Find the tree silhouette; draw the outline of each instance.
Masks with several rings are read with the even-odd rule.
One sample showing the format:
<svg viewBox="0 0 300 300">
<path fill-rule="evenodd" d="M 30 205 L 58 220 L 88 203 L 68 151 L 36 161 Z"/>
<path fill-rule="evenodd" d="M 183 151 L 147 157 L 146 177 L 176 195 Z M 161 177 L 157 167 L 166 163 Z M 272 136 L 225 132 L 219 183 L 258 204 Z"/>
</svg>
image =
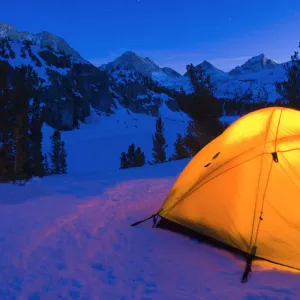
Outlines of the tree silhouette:
<svg viewBox="0 0 300 300">
<path fill-rule="evenodd" d="M 161 117 L 159 117 L 156 121 L 156 131 L 153 137 L 152 136 L 153 146 L 153 150 L 152 154 L 154 159 L 153 162 L 154 163 L 161 163 L 166 161 L 166 153 L 165 149 L 167 146 L 166 141 L 164 135 L 164 125 Z"/>
</svg>

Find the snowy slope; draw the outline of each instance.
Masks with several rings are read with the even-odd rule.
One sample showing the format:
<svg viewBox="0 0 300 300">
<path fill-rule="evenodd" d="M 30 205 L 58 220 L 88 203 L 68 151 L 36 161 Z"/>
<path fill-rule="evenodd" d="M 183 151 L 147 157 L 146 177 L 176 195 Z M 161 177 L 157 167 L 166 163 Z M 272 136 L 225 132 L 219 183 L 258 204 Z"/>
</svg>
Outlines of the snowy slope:
<svg viewBox="0 0 300 300">
<path fill-rule="evenodd" d="M 120 156 L 122 151 L 127 152 L 129 145 L 133 143 L 137 146 L 140 146 L 145 153 L 146 160 L 152 160 L 152 136 L 155 131 L 155 126 L 156 118 L 148 115 L 140 114 L 128 114 L 127 110 L 120 106 L 116 110 L 115 114 L 108 116 L 104 115 L 100 116 L 91 108 L 91 115 L 87 120 L 87 124 L 81 124 L 80 130 L 66 131 L 62 131 L 62 138 L 66 143 L 68 158 L 69 172 L 97 172 L 105 170 L 117 170 L 120 166 Z M 182 112 L 171 112 L 164 102 L 160 108 L 160 115 L 162 116 L 165 126 L 165 135 L 168 146 L 167 150 L 167 157 L 170 157 L 174 151 L 173 146 L 177 133 L 184 133 L 190 119 Z M 51 127 L 44 126 L 44 152 L 50 151 L 51 147 L 49 138 L 53 131 Z"/>
<path fill-rule="evenodd" d="M 182 89 L 188 93 L 192 93 L 193 92 L 193 88 L 191 83 L 188 77 L 186 76 L 182 76 L 174 78 L 175 77 L 171 77 L 166 74 L 159 72 L 153 72 L 152 75 L 152 79 L 156 81 L 163 86 L 170 89 L 174 90 L 178 92 Z"/>
<path fill-rule="evenodd" d="M 155 166 L 120 171 L 54 176 L 29 182 L 25 187 L 9 185 L 0 185 L 1 196 L 0 201 L 0 298 L 4 300 L 17 299 L 87 299 L 170 299 L 174 300 L 239 299 L 300 299 L 299 274 L 277 269 L 280 267 L 268 263 L 254 262 L 253 269 L 249 282 L 244 285 L 239 282 L 246 262 L 228 252 L 168 231 L 152 227 L 151 221 L 136 227 L 128 226 L 133 222 L 150 215 L 159 209 L 175 179 L 188 161 L 184 160 Z"/>
<path fill-rule="evenodd" d="M 45 62 L 39 55 L 38 52 L 42 50 L 39 46 L 35 45 L 31 45 L 31 50 L 34 55 L 38 58 L 41 63 L 42 64 L 38 65 L 33 61 L 28 53 L 28 51 L 25 51 L 25 53 L 26 57 L 21 57 L 21 49 L 25 46 L 19 42 L 10 42 L 11 48 L 14 52 L 16 57 L 12 58 L 10 57 L 6 59 L 2 58 L 2 60 L 7 61 L 11 66 L 16 67 L 20 67 L 23 65 L 30 65 L 37 74 L 41 79 L 45 80 L 44 85 L 51 85 L 51 81 L 50 83 L 49 78 L 48 71 L 50 70 L 58 73 L 62 75 L 66 75 L 70 70 L 70 68 L 58 68 L 54 66 L 49 67 Z M 81 61 L 84 62 L 84 60 Z"/>
</svg>

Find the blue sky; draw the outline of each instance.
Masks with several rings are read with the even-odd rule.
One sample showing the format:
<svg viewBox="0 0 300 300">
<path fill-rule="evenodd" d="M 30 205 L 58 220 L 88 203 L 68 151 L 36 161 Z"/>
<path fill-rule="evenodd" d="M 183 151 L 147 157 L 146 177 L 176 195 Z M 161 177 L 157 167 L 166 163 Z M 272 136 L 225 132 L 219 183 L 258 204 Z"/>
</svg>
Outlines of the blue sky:
<svg viewBox="0 0 300 300">
<path fill-rule="evenodd" d="M 225 71 L 241 64 L 251 57 L 263 53 L 267 56 L 282 61 L 288 60 L 300 41 L 300 0 L 294 0 L 212 0 L 208 1 L 196 0 L 75 0 L 43 0 L 11 0 L 1 3 L 0 21 L 11 24 L 19 30 L 37 33 L 43 30 L 48 31 L 62 37 L 85 58 L 98 65 L 112 60 L 127 50 L 131 50 L 142 56 L 149 56 L 161 66 L 169 66 L 182 73 L 188 63 L 199 63 L 206 59 Z"/>
</svg>

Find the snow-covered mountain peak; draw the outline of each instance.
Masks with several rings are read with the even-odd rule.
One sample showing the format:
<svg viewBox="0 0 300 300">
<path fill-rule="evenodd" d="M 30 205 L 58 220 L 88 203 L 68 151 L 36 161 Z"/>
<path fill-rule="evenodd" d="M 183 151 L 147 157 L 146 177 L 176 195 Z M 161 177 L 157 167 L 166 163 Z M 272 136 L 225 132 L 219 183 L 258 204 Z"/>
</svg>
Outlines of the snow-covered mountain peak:
<svg viewBox="0 0 300 300">
<path fill-rule="evenodd" d="M 206 60 L 205 60 L 199 65 L 204 69 L 216 68 L 211 64 L 211 63 Z"/>
<path fill-rule="evenodd" d="M 274 60 L 268 58 L 263 54 L 259 54 L 261 55 L 254 56 L 241 66 L 239 66 L 235 68 L 228 73 L 231 75 L 239 75 L 247 73 L 255 73 L 260 72 L 264 70 L 269 70 L 277 67 L 278 63 Z"/>
<path fill-rule="evenodd" d="M 135 53 L 132 51 L 127 51 L 123 53 L 118 59 L 127 59 L 134 60 L 139 58 L 139 56 Z"/>
<path fill-rule="evenodd" d="M 10 24 L 6 24 L 0 21 L 0 37 L 3 37 L 1 38 L 8 36 L 9 34 L 13 34 L 18 31 L 11 25 Z"/>
<path fill-rule="evenodd" d="M 37 45 L 43 48 L 49 48 L 53 50 L 58 53 L 62 53 L 68 56 L 71 56 L 82 59 L 78 52 L 73 49 L 64 39 L 46 31 L 43 31 L 37 34 L 31 34 L 33 33 L 19 31 L 12 26 L 11 25 L 0 22 L 0 38 L 6 38 L 11 41 L 18 42 L 30 41 L 33 45 Z"/>
<path fill-rule="evenodd" d="M 276 66 L 277 64 L 278 63 L 274 60 L 270 59 L 269 58 L 264 55 L 266 54 L 262 54 L 255 56 L 248 60 L 249 61 L 245 63 L 248 64 L 260 64 L 262 66 L 267 68 L 269 66 Z"/>
<path fill-rule="evenodd" d="M 104 70 L 110 73 L 115 70 L 129 70 L 140 74 L 144 76 L 149 78 L 153 78 L 153 75 L 157 74 L 167 76 L 171 78 L 177 78 L 181 76 L 179 73 L 172 69 L 167 67 L 161 69 L 151 58 L 147 57 L 142 57 L 131 51 L 127 51 L 113 61 L 100 67 L 100 70 Z"/>
<path fill-rule="evenodd" d="M 144 58 L 139 56 L 135 53 L 131 51 L 127 51 L 113 61 L 105 65 L 100 67 L 103 70 L 110 72 L 117 69 L 124 70 L 131 70 L 135 72 L 137 72 L 143 75 L 144 76 L 150 77 L 153 71 L 154 72 L 158 72 L 161 70 L 160 69 L 152 60 L 148 58 Z"/>
<path fill-rule="evenodd" d="M 155 64 L 153 60 L 151 58 L 147 57 L 146 56 L 145 60 L 150 62 L 151 63 Z"/>
<path fill-rule="evenodd" d="M 220 77 L 227 76 L 227 74 L 221 70 L 212 65 L 211 63 L 206 60 L 205 59 L 202 63 L 196 66 L 196 70 L 202 68 L 202 70 L 207 74 L 205 75 L 209 75 L 214 78 L 211 79 L 217 78 L 215 79 L 218 79 Z"/>
</svg>

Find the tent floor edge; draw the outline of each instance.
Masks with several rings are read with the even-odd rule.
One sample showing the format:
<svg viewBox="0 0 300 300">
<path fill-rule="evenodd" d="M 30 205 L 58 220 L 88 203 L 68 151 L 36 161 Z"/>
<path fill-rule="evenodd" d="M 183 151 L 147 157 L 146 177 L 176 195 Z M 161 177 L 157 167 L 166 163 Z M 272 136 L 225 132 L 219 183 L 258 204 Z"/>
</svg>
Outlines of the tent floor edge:
<svg viewBox="0 0 300 300">
<path fill-rule="evenodd" d="M 162 229 L 162 230 L 166 230 L 180 234 L 186 237 L 188 237 L 194 240 L 196 240 L 200 243 L 204 243 L 211 246 L 215 248 L 222 249 L 231 253 L 235 256 L 239 258 L 246 259 L 248 254 L 248 253 L 232 246 L 226 244 L 216 239 L 206 235 L 202 234 L 184 226 L 174 222 L 164 217 L 160 216 L 160 220 L 157 225 L 156 227 Z"/>
<path fill-rule="evenodd" d="M 250 254 L 237 248 L 230 246 L 211 237 L 204 235 L 186 227 L 162 217 L 158 223 L 156 227 L 164 230 L 168 230 L 188 237 L 195 240 L 195 239 L 200 242 L 205 243 L 216 248 L 222 249 L 228 251 L 237 257 L 240 258 L 246 259 L 246 266 L 240 283 L 245 283 L 248 281 L 249 275 L 252 270 L 252 262 L 255 257 L 257 247 L 253 246 Z"/>
</svg>

